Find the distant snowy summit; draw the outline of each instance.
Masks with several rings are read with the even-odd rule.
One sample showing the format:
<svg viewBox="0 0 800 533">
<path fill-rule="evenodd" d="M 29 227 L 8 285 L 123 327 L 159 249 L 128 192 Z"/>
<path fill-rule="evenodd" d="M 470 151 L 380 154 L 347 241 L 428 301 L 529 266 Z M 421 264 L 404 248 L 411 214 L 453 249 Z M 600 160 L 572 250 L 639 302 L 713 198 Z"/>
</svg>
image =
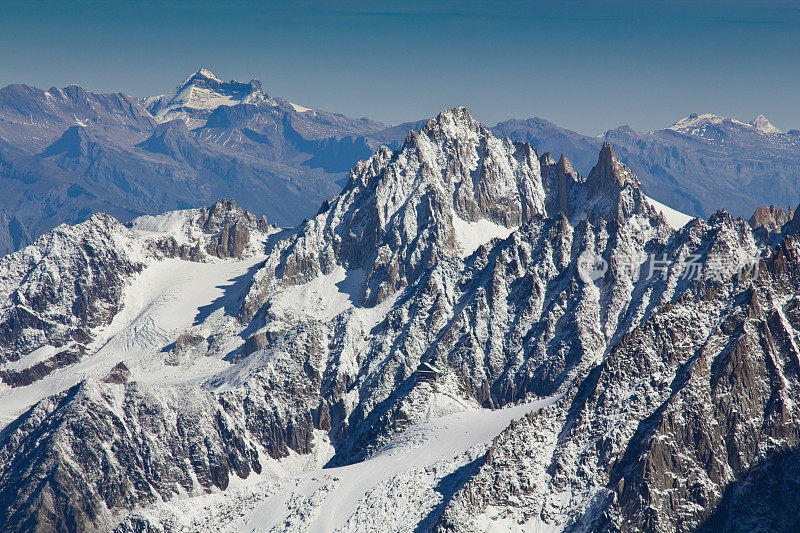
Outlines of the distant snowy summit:
<svg viewBox="0 0 800 533">
<path fill-rule="evenodd" d="M 240 104 L 262 104 L 283 108 L 290 108 L 297 113 L 314 112 L 310 109 L 279 98 L 274 98 L 263 91 L 261 80 L 253 79 L 248 82 L 242 82 L 234 80 L 223 81 L 207 68 L 201 68 L 188 77 L 172 91 L 166 94 L 142 99 L 142 104 L 160 123 L 176 119 L 183 119 L 191 130 L 205 125 L 211 112 L 221 106 L 234 106 Z"/>
<path fill-rule="evenodd" d="M 702 114 L 692 113 L 687 117 L 680 120 L 668 128 L 668 129 L 679 133 L 704 137 L 709 128 L 730 128 L 750 130 L 754 130 L 759 133 L 766 134 L 778 134 L 783 133 L 780 129 L 771 124 L 764 115 L 760 115 L 755 119 L 747 123 L 739 121 L 735 119 L 723 117 L 712 114 Z"/>
</svg>

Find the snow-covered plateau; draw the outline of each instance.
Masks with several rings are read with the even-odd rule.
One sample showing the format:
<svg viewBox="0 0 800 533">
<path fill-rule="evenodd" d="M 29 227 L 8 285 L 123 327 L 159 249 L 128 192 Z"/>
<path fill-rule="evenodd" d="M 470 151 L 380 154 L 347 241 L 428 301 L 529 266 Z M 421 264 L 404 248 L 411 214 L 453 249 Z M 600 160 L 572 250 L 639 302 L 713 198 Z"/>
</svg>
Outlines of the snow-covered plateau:
<svg viewBox="0 0 800 533">
<path fill-rule="evenodd" d="M 753 224 L 720 210 L 707 220 L 689 217 L 644 195 L 638 179 L 606 143 L 587 177 L 577 172 L 570 161 L 494 135 L 461 107 L 441 113 L 408 135 L 397 151 L 383 146 L 355 166 L 340 194 L 325 201 L 316 216 L 293 228 L 276 228 L 226 199 L 209 207 L 141 217 L 126 225 L 100 214 L 77 226 L 60 226 L 0 262 L 0 530 L 156 532 L 179 531 L 795 531 L 800 524 L 798 509 L 787 497 L 800 480 L 800 218 L 774 209 L 763 209 Z M 202 109 L 210 90 L 238 99 L 258 89 L 221 81 L 201 69 L 173 94 L 147 103 L 168 113 Z M 598 276 L 583 276 L 587 254 L 605 267 Z"/>
</svg>

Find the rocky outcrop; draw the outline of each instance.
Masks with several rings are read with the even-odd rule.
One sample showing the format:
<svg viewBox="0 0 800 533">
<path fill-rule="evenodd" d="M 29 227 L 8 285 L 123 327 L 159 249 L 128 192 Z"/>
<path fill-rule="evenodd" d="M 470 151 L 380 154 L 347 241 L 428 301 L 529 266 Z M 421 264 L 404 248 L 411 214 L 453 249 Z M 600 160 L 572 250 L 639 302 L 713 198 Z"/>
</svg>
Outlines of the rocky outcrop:
<svg viewBox="0 0 800 533">
<path fill-rule="evenodd" d="M 146 246 L 155 254 L 166 257 L 174 257 L 191 261 L 204 261 L 211 257 L 222 259 L 237 258 L 263 252 L 260 247 L 270 231 L 270 227 L 265 217 L 257 217 L 239 207 L 235 201 L 230 199 L 218 200 L 214 205 L 186 212 L 185 221 L 178 227 L 164 233 L 159 226 L 163 217 L 143 217 L 134 221 L 132 228 L 158 234 L 147 240 Z"/>
<path fill-rule="evenodd" d="M 122 362 L 118 362 L 112 369 L 103 381 L 106 383 L 123 384 L 128 381 L 128 379 L 130 376 L 130 371 L 127 366 Z"/>
<path fill-rule="evenodd" d="M 245 250 L 251 243 L 250 234 L 251 230 L 265 234 L 269 232 L 269 226 L 265 217 L 259 218 L 239 208 L 234 200 L 221 200 L 210 207 L 202 209 L 192 222 L 201 228 L 204 233 L 212 236 L 205 248 L 210 255 L 221 258 L 239 258 Z"/>
<path fill-rule="evenodd" d="M 31 384 L 41 379 L 60 368 L 73 364 L 79 361 L 86 352 L 84 345 L 71 345 L 73 346 L 60 347 L 56 353 L 41 361 L 38 361 L 29 366 L 16 369 L 6 369 L 0 370 L 0 379 L 5 384 L 11 387 L 23 387 Z"/>
<path fill-rule="evenodd" d="M 620 160 L 614 152 L 610 144 L 604 143 L 600 152 L 597 163 L 593 168 L 586 180 L 587 214 L 590 220 L 595 221 L 600 217 L 612 224 L 617 225 L 623 223 L 634 215 L 658 216 L 657 212 L 645 201 L 638 178 Z"/>
<path fill-rule="evenodd" d="M 793 219 L 794 213 L 790 205 L 786 212 L 774 205 L 767 206 L 758 207 L 749 220 L 750 225 L 754 228 L 764 228 L 769 233 L 779 233 L 784 225 Z"/>
</svg>

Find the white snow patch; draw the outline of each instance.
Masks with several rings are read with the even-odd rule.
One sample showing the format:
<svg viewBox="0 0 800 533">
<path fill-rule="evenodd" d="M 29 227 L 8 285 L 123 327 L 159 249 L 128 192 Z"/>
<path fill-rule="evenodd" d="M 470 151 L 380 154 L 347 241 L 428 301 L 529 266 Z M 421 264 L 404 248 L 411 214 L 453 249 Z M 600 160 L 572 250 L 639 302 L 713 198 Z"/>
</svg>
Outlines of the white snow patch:
<svg viewBox="0 0 800 533">
<path fill-rule="evenodd" d="M 357 295 L 365 278 L 364 272 L 360 270 L 346 270 L 338 265 L 330 274 L 324 275 L 320 274 L 312 280 L 304 284 L 286 288 L 273 300 L 272 309 L 276 312 L 282 312 L 288 314 L 298 314 L 316 318 L 325 321 L 329 320 L 351 307 L 357 305 Z"/>
<path fill-rule="evenodd" d="M 0 390 L 0 428 L 14 419 L 26 409 L 43 398 L 63 391 L 85 379 L 105 377 L 114 365 L 121 361 L 131 370 L 131 379 L 163 386 L 199 383 L 204 379 L 229 367 L 229 363 L 223 360 L 224 352 L 212 357 L 202 357 L 174 366 L 166 365 L 164 348 L 194 324 L 201 311 L 208 311 L 203 324 L 210 330 L 222 330 L 231 317 L 225 315 L 223 308 L 236 300 L 240 295 L 235 289 L 235 280 L 263 260 L 266 256 L 256 256 L 240 261 L 202 263 L 168 259 L 152 263 L 133 279 L 125 289 L 122 310 L 115 316 L 110 325 L 95 331 L 95 339 L 88 347 L 88 354 L 78 363 L 55 371 L 42 379 L 27 386 Z M 25 366 L 51 355 L 47 347 L 35 351 L 34 359 L 24 358 Z"/>
<path fill-rule="evenodd" d="M 132 229 L 143 233 L 156 235 L 169 234 L 173 235 L 180 234 L 182 229 L 187 225 L 190 218 L 199 212 L 199 208 L 189 210 L 176 210 L 157 215 L 143 215 L 133 220 L 131 224 Z"/>
<path fill-rule="evenodd" d="M 668 224 L 674 229 L 679 229 L 695 218 L 683 213 L 669 207 L 649 197 L 645 196 L 648 203 L 655 209 L 663 214 Z"/>
<path fill-rule="evenodd" d="M 289 102 L 290 104 L 296 112 L 300 113 L 304 113 L 309 111 L 313 111 L 309 108 L 308 108 Z"/>
<path fill-rule="evenodd" d="M 480 246 L 487 243 L 495 238 L 505 239 L 518 228 L 512 227 L 508 228 L 493 222 L 485 218 L 482 218 L 474 222 L 465 221 L 453 212 L 453 224 L 457 240 L 463 251 L 463 257 L 468 256 Z"/>
</svg>

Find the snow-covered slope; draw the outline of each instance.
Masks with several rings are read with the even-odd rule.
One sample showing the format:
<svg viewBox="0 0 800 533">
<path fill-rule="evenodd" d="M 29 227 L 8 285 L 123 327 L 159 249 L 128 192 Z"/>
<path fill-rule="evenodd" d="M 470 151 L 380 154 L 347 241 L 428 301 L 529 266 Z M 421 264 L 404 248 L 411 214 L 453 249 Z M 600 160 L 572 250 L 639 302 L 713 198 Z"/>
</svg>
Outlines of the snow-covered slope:
<svg viewBox="0 0 800 533">
<path fill-rule="evenodd" d="M 321 436 L 315 462 L 306 465 L 298 476 L 299 455 L 271 463 L 271 468 L 231 489 L 224 499 L 215 494 L 146 507 L 127 517 L 120 531 L 135 531 L 142 523 L 163 523 L 174 529 L 186 528 L 195 531 L 299 531 L 320 532 L 343 531 L 359 532 L 379 527 L 387 531 L 405 531 L 412 524 L 434 524 L 449 493 L 455 491 L 472 473 L 494 438 L 513 420 L 552 404 L 557 398 L 550 398 L 494 411 L 466 407 L 460 412 L 441 415 L 436 405 L 450 403 L 457 399 L 435 392 L 431 397 L 426 419 L 409 427 L 369 459 L 353 465 L 322 469 L 322 465 L 334 451 Z"/>
<path fill-rule="evenodd" d="M 42 243 L 0 264 L 13 280 L 4 312 L 17 327 L 5 341 L 7 365 L 35 363 L 72 341 L 83 346 L 79 356 L 5 392 L 18 408 L 53 391 L 0 432 L 0 527 L 11 530 L 77 527 L 134 531 L 187 529 L 362 530 L 592 530 L 599 526 L 673 529 L 699 526 L 722 501 L 722 492 L 740 474 L 778 451 L 793 449 L 799 427 L 791 410 L 800 389 L 791 363 L 797 356 L 798 262 L 794 221 L 784 226 L 778 251 L 746 222 L 722 212 L 672 228 L 668 217 L 642 193 L 638 179 L 606 143 L 585 179 L 564 156 L 557 161 L 528 145 L 497 138 L 461 108 L 445 111 L 408 136 L 398 151 L 382 148 L 354 168 L 343 191 L 301 226 L 277 232 L 230 204 L 136 221 L 129 229 L 104 218 L 87 227 L 62 228 L 57 248 Z M 137 266 L 117 275 L 96 324 L 39 312 L 22 315 L 26 302 L 63 302 L 62 312 L 85 306 L 73 274 L 87 261 L 108 274 L 116 264 Z M 750 268 L 758 254 L 773 254 L 762 273 Z M 63 280 L 62 296 L 50 292 L 44 278 Z M 671 481 L 687 477 L 700 484 L 688 491 Z"/>
<path fill-rule="evenodd" d="M 243 211 L 232 201 L 221 201 L 211 207 L 137 219 L 129 229 L 107 215 L 98 215 L 76 227 L 63 226 L 38 240 L 36 244 L 0 260 L 3 287 L 0 291 L 1 355 L 0 417 L 7 422 L 47 395 L 62 391 L 89 377 L 104 378 L 115 364 L 124 362 L 138 380 L 196 381 L 198 376 L 184 369 L 171 372 L 164 368 L 165 355 L 161 351 L 197 321 L 196 316 L 212 314 L 231 304 L 225 285 L 243 286 L 234 282 L 263 259 L 263 243 L 270 231 L 266 221 Z M 224 331 L 224 320 L 208 327 Z M 211 370 L 198 370 L 200 378 Z"/>
<path fill-rule="evenodd" d="M 203 126 L 211 112 L 218 107 L 249 103 L 256 104 L 263 102 L 275 104 L 262 90 L 260 81 L 255 80 L 245 83 L 232 80 L 227 82 L 217 78 L 209 69 L 201 68 L 187 78 L 170 93 L 143 99 L 142 104 L 158 120 L 162 122 L 178 119 L 184 120 L 191 129 Z"/>
<path fill-rule="evenodd" d="M 663 214 L 668 224 L 674 229 L 678 229 L 684 226 L 694 218 L 669 207 L 648 197 L 646 198 L 649 204 L 659 212 Z"/>
</svg>

